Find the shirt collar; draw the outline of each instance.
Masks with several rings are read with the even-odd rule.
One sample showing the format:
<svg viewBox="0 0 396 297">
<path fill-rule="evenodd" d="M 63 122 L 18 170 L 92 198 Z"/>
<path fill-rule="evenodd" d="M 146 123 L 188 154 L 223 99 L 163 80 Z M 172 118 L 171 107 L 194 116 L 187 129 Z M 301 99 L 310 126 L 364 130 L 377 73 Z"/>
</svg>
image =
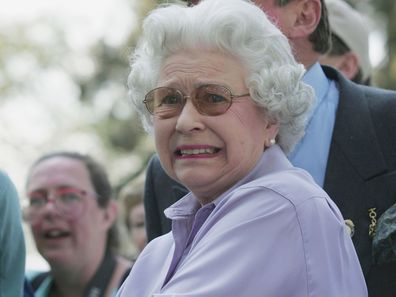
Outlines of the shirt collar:
<svg viewBox="0 0 396 297">
<path fill-rule="evenodd" d="M 231 191 L 240 186 L 256 179 L 264 175 L 267 175 L 277 171 L 292 167 L 291 163 L 287 159 L 280 147 L 277 144 L 265 150 L 259 161 L 253 169 L 247 175 L 228 190 L 215 199 L 216 200 L 203 207 L 214 207 L 210 204 L 218 205 Z M 172 220 L 185 219 L 194 215 L 201 206 L 197 199 L 191 191 L 164 211 L 166 217 Z"/>
<path fill-rule="evenodd" d="M 314 64 L 306 71 L 306 72 L 303 77 L 303 81 L 314 89 L 315 95 L 316 100 L 315 105 L 311 112 L 311 115 L 318 105 L 321 103 L 325 96 L 327 92 L 330 85 L 330 81 L 329 80 L 326 76 L 320 64 L 318 62 Z"/>
</svg>

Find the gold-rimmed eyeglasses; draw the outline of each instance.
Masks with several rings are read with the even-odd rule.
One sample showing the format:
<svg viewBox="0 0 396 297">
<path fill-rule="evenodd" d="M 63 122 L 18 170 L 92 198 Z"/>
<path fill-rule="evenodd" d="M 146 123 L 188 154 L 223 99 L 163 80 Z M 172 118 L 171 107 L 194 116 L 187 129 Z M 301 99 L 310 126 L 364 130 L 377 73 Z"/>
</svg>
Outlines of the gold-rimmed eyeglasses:
<svg viewBox="0 0 396 297">
<path fill-rule="evenodd" d="M 180 114 L 186 102 L 187 98 L 191 99 L 194 106 L 200 114 L 211 116 L 217 116 L 226 112 L 231 106 L 234 98 L 250 96 L 249 93 L 238 95 L 234 95 L 229 88 L 221 85 L 211 84 L 205 84 L 196 88 L 190 96 L 186 96 L 178 89 L 170 87 L 159 87 L 148 92 L 143 101 L 149 113 L 163 119 L 170 118 Z"/>
</svg>

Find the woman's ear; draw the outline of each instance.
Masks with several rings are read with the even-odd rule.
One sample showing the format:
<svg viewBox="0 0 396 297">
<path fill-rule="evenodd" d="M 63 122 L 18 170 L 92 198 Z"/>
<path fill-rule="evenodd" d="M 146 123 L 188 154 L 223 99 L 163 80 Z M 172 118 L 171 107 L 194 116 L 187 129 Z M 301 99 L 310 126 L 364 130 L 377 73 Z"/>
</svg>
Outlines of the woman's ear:
<svg viewBox="0 0 396 297">
<path fill-rule="evenodd" d="M 265 139 L 264 148 L 269 147 L 275 144 L 275 140 L 279 130 L 279 124 L 277 123 L 269 123 L 266 129 L 267 134 L 267 138 Z"/>
<path fill-rule="evenodd" d="M 103 218 L 104 226 L 108 229 L 112 226 L 117 217 L 119 209 L 118 208 L 118 204 L 112 198 L 109 202 L 109 203 L 105 209 L 103 209 L 103 214 L 104 214 Z"/>
<path fill-rule="evenodd" d="M 320 20 L 321 16 L 321 4 L 320 0 L 295 0 L 296 4 L 295 9 L 295 17 L 293 25 L 290 29 L 288 37 L 292 39 L 301 38 L 308 36 L 313 33 L 316 29 Z"/>
<path fill-rule="evenodd" d="M 267 128 L 271 137 L 271 139 L 275 139 L 279 131 L 279 123 L 271 123 L 273 124 L 269 124 L 268 128 Z"/>
</svg>

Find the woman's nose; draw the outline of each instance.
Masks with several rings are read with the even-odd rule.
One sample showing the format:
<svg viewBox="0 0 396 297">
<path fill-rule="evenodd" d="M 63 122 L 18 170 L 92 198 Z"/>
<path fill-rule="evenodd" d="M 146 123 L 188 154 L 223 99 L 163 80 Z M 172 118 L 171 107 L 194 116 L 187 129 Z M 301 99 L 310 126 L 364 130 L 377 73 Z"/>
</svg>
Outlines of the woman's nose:
<svg viewBox="0 0 396 297">
<path fill-rule="evenodd" d="M 55 197 L 51 196 L 49 196 L 46 203 L 43 207 L 42 212 L 44 214 L 55 214 L 53 213 L 59 214 L 59 212 L 56 205 Z"/>
<path fill-rule="evenodd" d="M 45 209 L 55 210 L 56 208 L 55 204 L 55 200 L 51 199 L 52 200 L 48 199 L 46 204 L 44 206 Z"/>
<path fill-rule="evenodd" d="M 185 104 L 182 109 L 177 119 L 176 128 L 176 130 L 182 133 L 188 133 L 192 131 L 202 130 L 205 127 L 202 121 L 203 115 L 200 114 L 194 105 L 191 99 L 187 99 Z"/>
</svg>

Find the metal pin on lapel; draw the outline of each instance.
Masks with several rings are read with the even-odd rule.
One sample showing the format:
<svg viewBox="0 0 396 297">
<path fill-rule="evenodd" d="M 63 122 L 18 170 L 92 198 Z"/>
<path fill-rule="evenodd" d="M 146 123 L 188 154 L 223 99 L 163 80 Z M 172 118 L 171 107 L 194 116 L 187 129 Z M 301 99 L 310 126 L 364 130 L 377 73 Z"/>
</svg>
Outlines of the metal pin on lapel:
<svg viewBox="0 0 396 297">
<path fill-rule="evenodd" d="M 369 217 L 371 222 L 369 226 L 369 236 L 373 238 L 376 232 L 377 222 L 377 217 L 376 208 L 370 208 L 369 210 L 368 208 Z"/>
<path fill-rule="evenodd" d="M 351 238 L 352 237 L 353 237 L 355 230 L 355 226 L 352 220 L 348 219 L 347 219 L 344 221 L 346 226 L 347 231 Z"/>
</svg>

